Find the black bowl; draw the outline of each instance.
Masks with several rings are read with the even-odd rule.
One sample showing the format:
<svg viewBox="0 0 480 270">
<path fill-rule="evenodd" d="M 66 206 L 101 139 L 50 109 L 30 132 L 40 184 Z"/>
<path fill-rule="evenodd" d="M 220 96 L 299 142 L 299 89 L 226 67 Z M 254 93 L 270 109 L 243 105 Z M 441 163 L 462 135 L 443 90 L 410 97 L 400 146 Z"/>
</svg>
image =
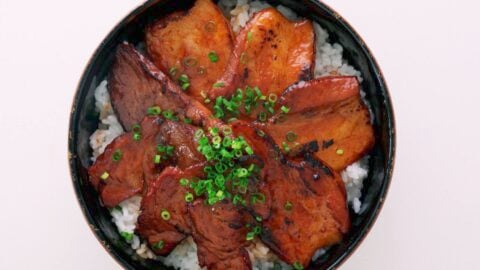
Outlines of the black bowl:
<svg viewBox="0 0 480 270">
<path fill-rule="evenodd" d="M 112 62 L 116 46 L 125 40 L 136 43 L 143 39 L 143 29 L 149 22 L 174 10 L 191 5 L 192 1 L 151 0 L 145 3 L 126 16 L 108 35 L 99 46 L 90 60 L 81 79 L 73 103 L 69 131 L 69 161 L 74 188 L 82 210 L 97 238 L 110 254 L 126 269 L 167 269 L 159 263 L 142 259 L 121 239 L 107 209 L 102 206 L 96 193 L 88 181 L 86 170 L 90 163 L 91 150 L 87 140 L 98 125 L 98 118 L 95 112 L 93 92 L 98 83 L 106 76 Z M 363 200 L 364 211 L 359 215 L 352 214 L 352 229 L 340 244 L 336 245 L 312 264 L 311 269 L 332 269 L 338 267 L 358 246 L 370 230 L 383 204 L 391 180 L 394 161 L 395 143 L 395 134 L 393 110 L 385 82 L 382 74 L 373 56 L 360 37 L 347 22 L 329 7 L 315 0 L 294 1 L 290 0 L 268 1 L 274 4 L 282 4 L 291 8 L 301 15 L 316 21 L 329 31 L 331 42 L 339 42 L 344 48 L 344 56 L 356 69 L 361 71 L 364 79 L 362 86 L 371 105 L 374 117 L 374 126 L 376 137 L 376 144 L 371 153 L 369 177 L 364 181 Z"/>
</svg>

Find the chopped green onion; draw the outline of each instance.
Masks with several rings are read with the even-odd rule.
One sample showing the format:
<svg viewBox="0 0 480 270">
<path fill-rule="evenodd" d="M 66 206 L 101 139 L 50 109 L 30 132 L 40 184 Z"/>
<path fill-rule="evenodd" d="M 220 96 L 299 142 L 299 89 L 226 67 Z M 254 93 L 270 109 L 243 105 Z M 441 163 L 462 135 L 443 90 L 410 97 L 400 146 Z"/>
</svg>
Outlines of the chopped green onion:
<svg viewBox="0 0 480 270">
<path fill-rule="evenodd" d="M 141 134 L 139 133 L 134 133 L 133 135 L 133 139 L 136 141 L 140 141 L 141 139 Z"/>
<path fill-rule="evenodd" d="M 105 181 L 106 180 L 109 178 L 109 174 L 106 170 L 105 173 L 104 171 L 100 177 L 101 179 Z"/>
<path fill-rule="evenodd" d="M 171 156 L 172 154 L 173 156 L 174 146 L 168 145 L 167 145 L 166 147 L 166 151 L 167 155 Z"/>
<path fill-rule="evenodd" d="M 252 155 L 254 153 L 251 147 L 250 146 L 246 146 L 248 147 L 245 147 L 244 151 L 245 149 L 245 151 L 248 155 Z"/>
<path fill-rule="evenodd" d="M 189 193 L 186 193 L 185 197 L 185 201 L 188 202 L 188 203 L 193 201 L 194 199 L 194 198 L 193 194 L 188 192 Z"/>
<path fill-rule="evenodd" d="M 278 98 L 276 94 L 272 93 L 270 95 L 269 93 L 268 99 L 271 103 L 275 103 L 276 102 Z"/>
<path fill-rule="evenodd" d="M 251 200 L 252 204 L 254 204 L 258 202 L 261 203 L 265 203 L 266 199 L 265 195 L 261 193 L 256 193 L 252 195 L 252 199 Z"/>
<path fill-rule="evenodd" d="M 179 76 L 178 81 L 181 83 L 188 83 L 190 82 L 189 77 L 185 74 L 183 74 Z"/>
<path fill-rule="evenodd" d="M 287 141 L 292 142 L 294 142 L 297 138 L 297 134 L 292 131 L 288 131 L 290 132 L 287 132 L 286 137 Z"/>
<path fill-rule="evenodd" d="M 262 230 L 260 226 L 255 226 L 253 232 L 257 235 L 261 234 L 261 230 Z"/>
<path fill-rule="evenodd" d="M 196 65 L 197 65 L 198 61 L 195 58 L 191 57 L 185 57 L 182 62 L 185 67 L 192 67 Z"/>
<path fill-rule="evenodd" d="M 257 222 L 261 222 L 263 220 L 260 216 L 256 216 L 255 219 Z"/>
<path fill-rule="evenodd" d="M 264 112 L 260 112 L 258 116 L 258 120 L 261 122 L 265 122 L 267 119 L 267 114 Z"/>
<path fill-rule="evenodd" d="M 258 136 L 263 137 L 265 136 L 265 132 L 261 130 L 257 130 L 256 132 Z"/>
<path fill-rule="evenodd" d="M 190 83 L 183 83 L 181 86 L 181 87 L 183 90 L 187 90 L 190 86 Z"/>
<path fill-rule="evenodd" d="M 161 108 L 158 106 L 152 106 L 147 109 L 147 115 L 151 116 L 155 116 L 160 114 L 161 112 Z"/>
<path fill-rule="evenodd" d="M 231 127 L 227 126 L 225 127 L 224 127 L 222 131 L 224 135 L 228 135 L 232 134 L 232 130 Z"/>
<path fill-rule="evenodd" d="M 161 162 L 161 155 L 158 155 L 158 154 L 154 156 L 154 164 L 160 164 Z"/>
<path fill-rule="evenodd" d="M 212 51 L 208 53 L 208 57 L 212 63 L 214 63 L 218 62 L 219 58 L 218 54 L 214 51 Z"/>
<path fill-rule="evenodd" d="M 162 219 L 167 220 L 169 220 L 171 217 L 170 213 L 166 210 L 162 210 L 161 215 Z"/>
<path fill-rule="evenodd" d="M 344 150 L 342 149 L 337 149 L 336 152 L 337 155 L 343 155 L 344 154 Z"/>
<path fill-rule="evenodd" d="M 291 211 L 293 208 L 293 204 L 289 201 L 287 201 L 284 206 L 284 209 L 287 211 Z"/>
<path fill-rule="evenodd" d="M 185 178 L 181 178 L 179 181 L 180 185 L 185 186 L 187 186 L 189 182 L 189 180 Z"/>
<path fill-rule="evenodd" d="M 183 122 L 187 124 L 191 124 L 192 122 L 193 121 L 189 118 L 185 118 L 184 117 Z"/>
<path fill-rule="evenodd" d="M 291 109 L 287 107 L 282 105 L 280 109 L 281 109 L 282 113 L 287 114 L 290 110 Z"/>
<path fill-rule="evenodd" d="M 250 30 L 247 34 L 247 41 L 251 41 L 253 36 L 253 34 Z"/>
<path fill-rule="evenodd" d="M 169 73 L 171 76 L 175 76 L 177 72 L 178 71 L 176 67 L 172 67 L 169 69 Z"/>
<path fill-rule="evenodd" d="M 213 84 L 214 89 L 215 88 L 219 88 L 225 86 L 225 83 L 223 82 L 217 82 Z"/>
<path fill-rule="evenodd" d="M 119 149 L 115 150 L 115 151 L 112 156 L 112 160 L 115 162 L 121 161 L 119 160 L 122 158 L 122 154 L 123 155 L 121 150 Z"/>
<path fill-rule="evenodd" d="M 255 236 L 255 233 L 253 232 L 248 232 L 246 236 L 246 240 L 249 241 L 253 240 Z"/>
<path fill-rule="evenodd" d="M 141 133 L 141 126 L 138 124 L 136 124 L 132 126 L 132 132 L 135 133 Z"/>
<path fill-rule="evenodd" d="M 163 112 L 164 119 L 165 118 L 171 120 L 174 118 L 174 114 L 171 110 L 167 110 Z"/>
<path fill-rule="evenodd" d="M 286 142 L 282 142 L 282 146 L 284 151 L 287 153 L 291 152 L 290 151 L 290 148 Z"/>
<path fill-rule="evenodd" d="M 133 240 L 133 233 L 127 232 L 121 232 L 120 234 L 125 240 L 129 242 Z"/>
<path fill-rule="evenodd" d="M 197 131 L 196 129 L 194 136 L 196 139 L 199 139 L 204 135 L 204 131 L 200 129 L 198 129 Z"/>
<path fill-rule="evenodd" d="M 209 131 L 212 136 L 214 136 L 218 135 L 219 129 L 216 127 L 212 128 L 210 128 Z"/>
<path fill-rule="evenodd" d="M 160 241 L 156 243 L 151 247 L 155 250 L 162 250 L 164 247 L 164 242 L 165 241 L 161 240 Z"/>
<path fill-rule="evenodd" d="M 295 270 L 302 270 L 304 269 L 301 263 L 297 261 L 292 264 L 294 265 L 292 265 Z"/>
<path fill-rule="evenodd" d="M 204 27 L 207 32 L 215 32 L 216 30 L 216 26 L 215 22 L 211 21 L 210 21 L 206 23 Z"/>
</svg>

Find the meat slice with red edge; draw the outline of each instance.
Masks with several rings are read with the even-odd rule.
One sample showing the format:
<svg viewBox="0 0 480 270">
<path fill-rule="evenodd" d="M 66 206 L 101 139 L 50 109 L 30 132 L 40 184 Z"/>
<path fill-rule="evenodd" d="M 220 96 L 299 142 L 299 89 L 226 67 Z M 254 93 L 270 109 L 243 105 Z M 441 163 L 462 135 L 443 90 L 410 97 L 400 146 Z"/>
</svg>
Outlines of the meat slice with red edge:
<svg viewBox="0 0 480 270">
<path fill-rule="evenodd" d="M 328 166 L 308 154 L 302 160 L 285 157 L 267 134 L 254 129 L 248 124 L 239 121 L 232 124 L 235 135 L 244 137 L 259 157 L 265 162 L 261 174 L 269 192 L 270 200 L 270 214 L 262 222 L 262 228 L 261 240 L 282 259 L 290 264 L 297 264 L 307 267 L 315 251 L 319 249 L 339 242 L 344 234 L 348 232 L 350 225 L 349 214 L 346 202 L 346 193 L 344 185 L 339 175 Z"/>
<path fill-rule="evenodd" d="M 189 210 L 191 221 L 192 236 L 197 245 L 199 262 L 200 266 L 205 267 L 210 270 L 221 270 L 225 269 L 240 270 L 246 270 L 252 268 L 248 253 L 244 248 L 247 244 L 246 236 L 248 232 L 246 225 L 251 218 L 249 214 L 238 208 L 230 202 L 224 201 L 219 202 L 212 206 L 205 204 L 200 200 L 196 200 L 193 204 L 189 206 Z"/>
<path fill-rule="evenodd" d="M 266 125 L 266 129 L 278 145 L 286 144 L 290 151 L 289 155 L 294 155 L 307 149 L 310 143 L 317 141 L 318 149 L 314 156 L 324 161 L 336 171 L 339 172 L 368 153 L 374 145 L 375 137 L 368 110 L 361 99 L 359 83 L 356 77 L 325 77 L 291 86 L 279 98 L 278 107 L 284 106 L 290 110 L 286 115 L 279 113 L 278 118 Z M 296 138 L 290 142 L 286 137 L 290 132 Z"/>
<path fill-rule="evenodd" d="M 136 232 L 146 240 L 153 251 L 158 255 L 168 255 L 185 237 L 191 233 L 187 205 L 186 196 L 188 192 L 188 186 L 180 184 L 180 180 L 187 179 L 197 176 L 201 173 L 201 166 L 195 166 L 183 171 L 175 167 L 168 167 L 157 177 L 150 181 L 146 192 L 143 198 L 141 206 L 141 213 L 138 219 Z"/>
<path fill-rule="evenodd" d="M 166 120 L 160 117 L 146 117 L 134 131 L 123 134 L 114 140 L 96 160 L 89 170 L 90 181 L 99 192 L 103 203 L 108 207 L 114 207 L 119 203 L 137 194 L 141 194 L 144 188 L 145 183 L 160 173 L 166 166 L 173 165 L 178 166 L 181 170 L 204 162 L 204 157 L 196 150 L 197 142 L 193 136 L 197 128 L 184 123 Z M 169 146 L 171 151 L 161 150 Z M 133 135 L 137 133 L 137 138 Z"/>
<path fill-rule="evenodd" d="M 228 22 L 220 10 L 212 0 L 197 0 L 190 10 L 183 12 L 176 12 L 149 25 L 146 29 L 146 44 L 148 52 L 157 66 L 177 82 L 182 75 L 188 77 L 188 82 L 184 80 L 185 92 L 203 103 L 206 93 L 223 73 L 231 56 L 233 44 L 233 36 Z"/>
<path fill-rule="evenodd" d="M 247 86 L 260 88 L 264 95 L 273 94 L 280 95 L 284 89 L 298 81 L 311 79 L 313 73 L 315 53 L 314 41 L 315 37 L 312 23 L 308 20 L 290 21 L 274 8 L 268 8 L 257 12 L 237 35 L 233 52 L 225 72 L 214 87 L 210 89 L 209 94 L 210 98 L 215 98 L 220 96 L 229 97 L 239 88 L 243 88 Z"/>
<path fill-rule="evenodd" d="M 111 97 L 113 107 L 120 121 L 126 130 L 130 131 L 133 125 L 141 121 L 150 107 L 158 106 L 164 112 L 168 110 L 181 120 L 188 118 L 196 125 L 211 126 L 222 125 L 218 119 L 213 118 L 211 112 L 202 104 L 189 96 L 175 83 L 159 69 L 146 57 L 139 52 L 131 45 L 126 42 L 118 46 L 112 68 L 109 77 L 108 89 Z"/>
</svg>

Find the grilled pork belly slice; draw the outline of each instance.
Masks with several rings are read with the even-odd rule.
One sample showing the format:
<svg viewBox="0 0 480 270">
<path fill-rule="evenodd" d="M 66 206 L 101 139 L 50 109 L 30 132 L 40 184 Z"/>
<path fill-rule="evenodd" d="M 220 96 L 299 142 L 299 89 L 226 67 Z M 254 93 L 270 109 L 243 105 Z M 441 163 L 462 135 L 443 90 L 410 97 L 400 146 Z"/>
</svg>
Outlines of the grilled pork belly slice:
<svg viewBox="0 0 480 270">
<path fill-rule="evenodd" d="M 311 21 L 305 20 L 292 22 L 286 18 L 274 8 L 268 8 L 256 13 L 238 35 L 235 41 L 234 49 L 226 70 L 222 77 L 218 79 L 219 83 L 208 92 L 211 99 L 220 96 L 230 96 L 238 89 L 246 86 L 257 87 L 267 96 L 271 93 L 280 95 L 282 91 L 292 84 L 300 80 L 307 80 L 311 78 L 313 73 L 315 53 L 314 43 L 315 39 L 313 27 Z"/>
<path fill-rule="evenodd" d="M 374 145 L 374 132 L 370 120 L 370 113 L 361 98 L 358 80 L 354 77 L 324 77 L 295 85 L 287 89 L 279 99 L 278 106 L 286 106 L 291 110 L 285 117 L 272 121 L 266 125 L 266 129 L 279 146 L 285 142 L 290 148 L 290 156 L 307 151 L 311 142 L 318 142 L 318 151 L 314 154 L 318 159 L 322 160 L 336 171 L 339 172 L 368 153 Z M 289 132 L 295 133 L 296 139 L 291 143 L 285 138 Z"/>
<path fill-rule="evenodd" d="M 146 28 L 146 43 L 148 52 L 157 66 L 175 81 L 183 74 L 188 76 L 189 82 L 187 93 L 203 103 L 207 91 L 222 76 L 232 52 L 233 44 L 233 36 L 229 24 L 217 6 L 210 0 L 197 0 L 192 8 L 185 12 L 177 12 L 155 22 Z"/>
</svg>

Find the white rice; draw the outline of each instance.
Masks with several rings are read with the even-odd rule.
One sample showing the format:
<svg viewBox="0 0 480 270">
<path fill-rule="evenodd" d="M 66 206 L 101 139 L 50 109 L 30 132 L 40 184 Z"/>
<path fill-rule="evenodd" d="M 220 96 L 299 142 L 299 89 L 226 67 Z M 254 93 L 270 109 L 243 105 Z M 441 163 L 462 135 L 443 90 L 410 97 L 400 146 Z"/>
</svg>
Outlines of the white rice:
<svg viewBox="0 0 480 270">
<path fill-rule="evenodd" d="M 343 56 L 343 48 L 339 43 L 328 43 L 329 33 L 318 24 L 314 22 L 314 28 L 316 36 L 316 51 L 315 78 L 330 75 L 349 75 L 356 76 L 362 81 L 361 73 L 347 63 Z M 107 88 L 107 81 L 103 80 L 95 90 L 96 111 L 100 114 L 99 119 L 101 123 L 100 127 L 90 136 L 90 145 L 93 149 L 92 160 L 102 153 L 107 145 L 124 132 L 113 110 Z M 134 235 L 129 243 L 139 256 L 144 258 L 157 259 L 161 261 L 166 265 L 182 270 L 200 270 L 197 255 L 197 247 L 190 236 L 180 244 L 166 257 L 157 257 L 138 236 Z M 363 181 L 368 176 L 368 156 L 347 167 L 341 174 L 346 187 L 348 203 L 356 214 L 361 213 L 361 201 Z M 231 23 L 234 32 L 238 32 L 247 22 L 254 13 L 271 6 L 263 1 L 237 0 L 220 0 L 218 4 Z M 136 196 L 120 203 L 119 208 L 111 210 L 112 220 L 116 225 L 119 232 L 134 233 L 136 222 L 140 212 L 141 196 Z M 247 248 L 254 270 L 263 270 L 272 269 L 275 263 L 280 264 L 281 269 L 291 269 L 291 267 L 278 259 L 262 242 L 256 241 Z M 299 18 L 292 10 L 283 6 L 275 7 L 285 16 L 293 21 Z M 314 254 L 312 261 L 326 253 L 326 249 L 320 249 Z"/>
<path fill-rule="evenodd" d="M 107 80 L 103 80 L 97 87 L 94 92 L 95 102 L 95 110 L 99 113 L 99 117 L 100 123 L 104 126 L 98 128 L 90 137 L 90 145 L 93 150 L 92 161 L 94 161 L 99 155 L 103 153 L 107 145 L 108 145 L 117 137 L 124 133 L 123 129 L 114 113 L 113 108 L 110 101 L 110 96 L 107 89 Z"/>
</svg>

